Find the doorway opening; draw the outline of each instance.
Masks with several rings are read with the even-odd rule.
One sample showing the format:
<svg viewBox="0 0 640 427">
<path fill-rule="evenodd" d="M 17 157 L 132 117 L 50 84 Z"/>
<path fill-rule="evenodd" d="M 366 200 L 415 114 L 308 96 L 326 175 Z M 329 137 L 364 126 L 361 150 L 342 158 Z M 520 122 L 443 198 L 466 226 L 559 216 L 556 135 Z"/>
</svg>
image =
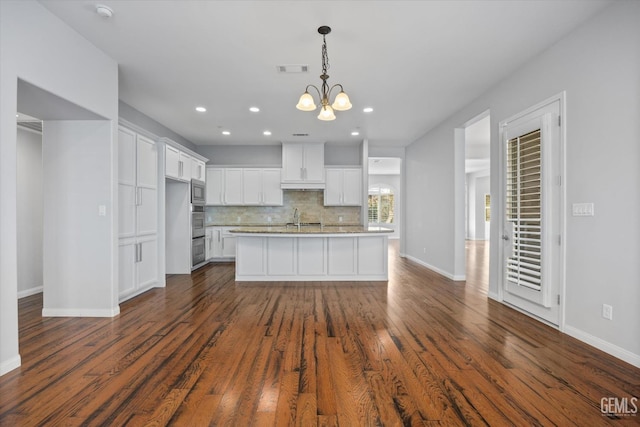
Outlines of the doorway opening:
<svg viewBox="0 0 640 427">
<path fill-rule="evenodd" d="M 368 199 L 367 213 L 369 226 L 378 226 L 392 229 L 394 232 L 389 235 L 389 239 L 400 239 L 401 227 L 401 202 L 400 198 L 401 192 L 401 175 L 402 159 L 393 157 L 369 157 L 368 162 Z"/>
<path fill-rule="evenodd" d="M 491 175 L 490 150 L 490 116 L 488 110 L 465 124 L 464 129 L 465 213 L 464 219 L 465 227 L 465 272 L 467 284 L 474 286 L 488 293 L 489 275 L 489 261 L 491 205 L 490 179 Z"/>
</svg>

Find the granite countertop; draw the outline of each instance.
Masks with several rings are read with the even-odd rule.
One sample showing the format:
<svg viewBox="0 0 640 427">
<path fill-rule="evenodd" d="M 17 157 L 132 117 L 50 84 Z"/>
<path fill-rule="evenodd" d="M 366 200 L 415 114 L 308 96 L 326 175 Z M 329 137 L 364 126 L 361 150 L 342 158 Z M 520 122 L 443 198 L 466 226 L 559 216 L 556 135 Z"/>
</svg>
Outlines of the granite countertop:
<svg viewBox="0 0 640 427">
<path fill-rule="evenodd" d="M 243 225 L 229 231 L 232 233 L 244 233 L 267 234 L 341 234 L 376 233 L 390 233 L 394 230 L 382 227 L 365 227 L 358 225 L 327 225 L 321 226 L 317 224 L 304 224 L 299 227 L 295 225 L 291 225 L 251 226 Z"/>
</svg>

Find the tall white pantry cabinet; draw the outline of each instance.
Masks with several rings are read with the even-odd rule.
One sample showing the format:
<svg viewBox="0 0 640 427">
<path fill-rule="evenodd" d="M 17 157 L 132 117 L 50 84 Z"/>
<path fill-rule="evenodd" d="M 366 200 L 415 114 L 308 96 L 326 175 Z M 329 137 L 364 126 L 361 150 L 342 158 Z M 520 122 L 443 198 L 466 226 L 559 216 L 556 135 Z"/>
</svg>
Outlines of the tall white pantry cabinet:
<svg viewBox="0 0 640 427">
<path fill-rule="evenodd" d="M 118 133 L 119 203 L 119 300 L 123 301 L 154 287 L 158 281 L 158 158 L 157 146 L 154 141 L 121 126 Z"/>
</svg>

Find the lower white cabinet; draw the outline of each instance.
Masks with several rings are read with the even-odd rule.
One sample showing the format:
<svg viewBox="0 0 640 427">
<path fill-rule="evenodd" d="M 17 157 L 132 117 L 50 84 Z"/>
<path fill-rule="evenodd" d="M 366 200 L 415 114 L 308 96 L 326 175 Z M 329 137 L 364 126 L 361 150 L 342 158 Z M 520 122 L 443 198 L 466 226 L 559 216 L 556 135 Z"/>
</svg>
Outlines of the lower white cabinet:
<svg viewBox="0 0 640 427">
<path fill-rule="evenodd" d="M 208 226 L 210 227 L 206 227 L 205 238 L 205 242 L 206 260 L 235 259 L 236 255 L 236 236 L 229 231 L 234 227 Z"/>
<path fill-rule="evenodd" d="M 388 256 L 387 236 L 383 234 L 352 235 L 352 234 L 325 236 L 303 235 L 299 236 L 283 235 L 262 236 L 248 233 L 237 235 L 236 281 L 317 281 L 348 280 L 353 281 L 388 280 L 387 262 Z"/>
<path fill-rule="evenodd" d="M 154 287 L 158 280 L 158 262 L 157 239 L 155 235 L 142 237 L 125 239 L 120 239 L 119 246 L 119 299 L 122 301 Z"/>
</svg>

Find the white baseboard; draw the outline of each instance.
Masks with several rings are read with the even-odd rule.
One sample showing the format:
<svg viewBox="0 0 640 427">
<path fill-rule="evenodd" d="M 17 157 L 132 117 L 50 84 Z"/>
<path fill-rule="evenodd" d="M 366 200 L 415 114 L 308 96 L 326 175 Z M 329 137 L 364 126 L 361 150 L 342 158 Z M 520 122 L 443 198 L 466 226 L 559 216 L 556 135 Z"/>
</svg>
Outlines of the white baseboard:
<svg viewBox="0 0 640 427">
<path fill-rule="evenodd" d="M 446 271 L 442 270 L 423 261 L 412 256 L 404 254 L 400 255 L 404 257 L 429 269 L 454 281 L 462 281 L 466 280 L 466 275 L 460 275 L 456 276 Z"/>
<path fill-rule="evenodd" d="M 488 295 L 489 298 L 499 302 L 501 302 L 501 301 L 498 294 L 495 292 L 490 291 L 489 290 Z"/>
<path fill-rule="evenodd" d="M 18 292 L 18 299 L 24 298 L 33 295 L 44 292 L 43 291 L 43 286 L 39 286 L 24 290 Z"/>
<path fill-rule="evenodd" d="M 625 349 L 594 336 L 574 327 L 565 324 L 564 333 L 588 344 L 613 356 L 633 365 L 640 368 L 640 355 L 631 352 Z"/>
<path fill-rule="evenodd" d="M 21 358 L 19 354 L 7 360 L 0 363 L 0 376 L 5 374 L 21 366 Z"/>
<path fill-rule="evenodd" d="M 42 317 L 114 317 L 120 313 L 120 309 L 118 305 L 112 309 L 59 309 L 43 308 L 42 313 Z"/>
</svg>

